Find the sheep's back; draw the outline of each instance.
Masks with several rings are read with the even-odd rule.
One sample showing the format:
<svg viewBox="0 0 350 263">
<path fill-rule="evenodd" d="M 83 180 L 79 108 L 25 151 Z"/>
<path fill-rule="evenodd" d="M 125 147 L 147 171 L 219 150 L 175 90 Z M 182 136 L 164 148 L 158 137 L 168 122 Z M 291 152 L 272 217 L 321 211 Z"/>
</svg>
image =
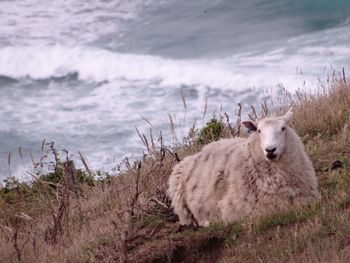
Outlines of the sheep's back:
<svg viewBox="0 0 350 263">
<path fill-rule="evenodd" d="M 182 165 L 184 182 L 185 200 L 190 210 L 199 223 L 203 220 L 216 221 L 221 219 L 220 203 L 224 200 L 229 190 L 232 191 L 232 187 L 237 188 L 238 192 L 241 185 L 239 177 L 242 173 L 239 171 L 248 153 L 247 140 L 240 138 L 234 139 L 224 139 L 210 144 L 206 146 L 198 153 L 184 159 Z"/>
</svg>

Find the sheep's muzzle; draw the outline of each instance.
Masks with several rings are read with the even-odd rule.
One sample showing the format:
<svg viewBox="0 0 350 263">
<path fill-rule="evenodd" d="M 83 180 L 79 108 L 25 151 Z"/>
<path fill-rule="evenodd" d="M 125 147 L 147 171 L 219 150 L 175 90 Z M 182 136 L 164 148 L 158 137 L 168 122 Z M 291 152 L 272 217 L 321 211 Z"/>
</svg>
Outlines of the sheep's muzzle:
<svg viewBox="0 0 350 263">
<path fill-rule="evenodd" d="M 277 157 L 277 155 L 273 153 L 267 153 L 266 157 L 270 160 L 275 160 Z"/>
</svg>

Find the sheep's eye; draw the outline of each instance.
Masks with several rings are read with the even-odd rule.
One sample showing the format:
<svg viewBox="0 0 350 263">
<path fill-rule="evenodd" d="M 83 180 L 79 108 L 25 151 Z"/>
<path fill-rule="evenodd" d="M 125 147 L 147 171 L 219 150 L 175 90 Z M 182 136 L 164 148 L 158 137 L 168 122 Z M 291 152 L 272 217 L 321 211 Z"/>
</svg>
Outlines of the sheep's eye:
<svg viewBox="0 0 350 263">
<path fill-rule="evenodd" d="M 285 127 L 282 127 L 282 131 L 285 131 Z"/>
<path fill-rule="evenodd" d="M 258 132 L 261 133 L 261 130 L 259 128 Z"/>
</svg>

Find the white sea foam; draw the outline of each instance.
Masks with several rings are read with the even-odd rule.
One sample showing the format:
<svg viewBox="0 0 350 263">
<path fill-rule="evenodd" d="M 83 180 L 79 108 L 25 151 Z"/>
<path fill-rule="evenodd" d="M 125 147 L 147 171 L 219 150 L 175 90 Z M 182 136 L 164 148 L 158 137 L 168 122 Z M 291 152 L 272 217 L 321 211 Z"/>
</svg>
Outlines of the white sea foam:
<svg viewBox="0 0 350 263">
<path fill-rule="evenodd" d="M 226 59 L 212 59 L 184 60 L 164 58 L 155 56 L 118 53 L 102 49 L 89 47 L 68 47 L 60 45 L 31 47 L 10 47 L 0 48 L 0 75 L 18 79 L 22 78 L 43 79 L 48 79 L 52 77 L 61 77 L 73 73 L 77 73 L 79 80 L 91 82 L 111 82 L 119 80 L 138 81 L 144 81 L 149 84 L 154 83 L 164 86 L 202 86 L 230 90 L 242 90 L 253 87 L 270 87 L 282 83 L 292 90 L 300 87 L 301 81 L 295 82 L 302 76 L 298 73 L 302 72 L 304 80 L 317 80 L 317 76 L 323 73 L 324 66 L 342 67 L 342 60 L 350 55 L 350 48 L 344 45 L 332 46 L 319 45 L 315 46 L 302 46 L 298 49 L 290 46 L 296 43 L 292 41 L 290 45 L 286 45 L 261 54 L 238 54 Z"/>
<path fill-rule="evenodd" d="M 63 1 L 59 0 L 42 1 L 38 0 L 15 0 L 13 1 L 0 1 L 0 44 L 10 45 L 16 45 L 20 44 L 29 45 L 40 43 L 44 44 L 53 43 L 75 44 L 91 42 L 111 33 L 115 36 L 121 33 L 124 23 L 136 19 L 146 6 L 161 4 L 164 0 L 133 0 L 131 1 L 119 0 L 108 1 L 104 0 L 88 1 L 82 0 L 67 0 Z"/>
</svg>

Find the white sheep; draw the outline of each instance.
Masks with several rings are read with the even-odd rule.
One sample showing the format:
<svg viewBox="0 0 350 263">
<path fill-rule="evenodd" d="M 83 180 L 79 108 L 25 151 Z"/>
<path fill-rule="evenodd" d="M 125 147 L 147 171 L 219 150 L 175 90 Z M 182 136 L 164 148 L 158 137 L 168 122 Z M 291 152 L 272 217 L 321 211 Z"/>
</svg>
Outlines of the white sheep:
<svg viewBox="0 0 350 263">
<path fill-rule="evenodd" d="M 223 139 L 205 146 L 200 152 L 185 158 L 175 166 L 169 180 L 169 187 L 167 192 L 172 201 L 172 206 L 175 212 L 179 216 L 180 224 L 185 225 L 193 224 L 203 226 L 219 221 L 228 222 L 282 208 L 293 200 L 307 202 L 313 197 L 319 197 L 317 178 L 312 163 L 305 152 L 304 147 L 296 133 L 288 124 L 293 114 L 291 108 L 284 116 L 265 118 L 256 123 L 249 121 L 243 122 L 244 126 L 254 132 L 249 138 Z"/>
</svg>

